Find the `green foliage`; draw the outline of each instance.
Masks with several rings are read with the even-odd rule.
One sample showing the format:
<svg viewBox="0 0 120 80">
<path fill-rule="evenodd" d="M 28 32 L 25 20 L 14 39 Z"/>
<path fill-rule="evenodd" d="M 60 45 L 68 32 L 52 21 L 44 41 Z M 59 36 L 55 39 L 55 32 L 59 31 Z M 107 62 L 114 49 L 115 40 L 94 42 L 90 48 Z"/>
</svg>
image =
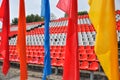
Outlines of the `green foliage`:
<svg viewBox="0 0 120 80">
<path fill-rule="evenodd" d="M 36 15 L 30 14 L 32 15 L 28 15 L 26 18 L 26 22 L 28 23 L 33 22 L 43 21 L 44 19 L 37 14 Z"/>
<path fill-rule="evenodd" d="M 89 13 L 86 11 L 80 11 L 82 12 L 78 12 L 78 15 L 84 15 Z M 68 17 L 68 16 L 65 12 L 64 17 Z"/>
<path fill-rule="evenodd" d="M 18 18 L 14 18 L 12 21 L 13 26 L 14 25 L 18 24 Z"/>
<path fill-rule="evenodd" d="M 89 13 L 86 11 L 81 11 L 83 12 L 78 12 L 78 15 L 84 15 Z"/>
<path fill-rule="evenodd" d="M 65 18 L 69 16 L 65 13 L 64 16 Z"/>
<path fill-rule="evenodd" d="M 41 18 L 37 13 L 36 15 L 32 14 L 31 15 L 27 15 L 26 20 L 27 23 L 34 22 L 43 21 L 44 20 L 42 16 Z M 14 18 L 12 21 L 13 26 L 14 25 L 18 24 L 18 18 Z"/>
</svg>

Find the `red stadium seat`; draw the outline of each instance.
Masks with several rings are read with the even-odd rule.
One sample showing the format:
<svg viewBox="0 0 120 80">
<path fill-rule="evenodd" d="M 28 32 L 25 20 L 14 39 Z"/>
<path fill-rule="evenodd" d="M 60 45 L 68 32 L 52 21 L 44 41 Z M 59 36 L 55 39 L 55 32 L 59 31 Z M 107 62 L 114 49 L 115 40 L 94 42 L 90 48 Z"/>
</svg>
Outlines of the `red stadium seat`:
<svg viewBox="0 0 120 80">
<path fill-rule="evenodd" d="M 51 54 L 51 58 L 59 58 L 59 53 L 55 52 L 52 52 Z"/>
<path fill-rule="evenodd" d="M 87 60 L 87 54 L 79 54 L 79 60 L 83 61 L 82 60 L 84 61 Z"/>
<path fill-rule="evenodd" d="M 64 59 L 60 59 L 58 60 L 57 61 L 57 66 L 59 66 L 63 67 L 64 63 Z"/>
<path fill-rule="evenodd" d="M 86 48 L 83 46 L 79 46 L 78 49 L 80 50 L 84 50 Z"/>
<path fill-rule="evenodd" d="M 15 55 L 10 55 L 10 61 L 14 61 L 15 59 Z"/>
<path fill-rule="evenodd" d="M 94 71 L 98 70 L 99 66 L 98 62 L 91 62 L 89 67 L 88 70 L 90 70 Z"/>
<path fill-rule="evenodd" d="M 15 61 L 18 62 L 20 61 L 20 59 L 18 55 L 16 55 Z"/>
<path fill-rule="evenodd" d="M 81 63 L 80 61 L 80 65 L 79 68 L 83 70 L 87 70 L 89 66 L 89 62 L 87 61 L 82 61 Z"/>
<path fill-rule="evenodd" d="M 90 50 L 91 48 L 91 46 L 85 46 L 86 51 L 87 50 Z"/>
<path fill-rule="evenodd" d="M 31 56 L 27 56 L 27 63 L 32 63 L 32 57 Z"/>
<path fill-rule="evenodd" d="M 94 54 L 94 50 L 92 49 L 90 49 L 85 51 L 87 52 L 85 53 L 90 54 Z"/>
<path fill-rule="evenodd" d="M 95 54 L 89 54 L 88 57 L 88 59 L 86 60 L 91 61 L 96 61 L 97 59 Z"/>
<path fill-rule="evenodd" d="M 31 63 L 36 64 L 38 63 L 38 57 L 32 57 L 32 59 Z"/>
<path fill-rule="evenodd" d="M 56 58 L 52 58 L 51 63 L 52 66 L 57 66 L 57 59 Z"/>
<path fill-rule="evenodd" d="M 78 53 L 81 54 L 86 54 L 86 50 L 79 50 Z"/>
<path fill-rule="evenodd" d="M 42 64 L 43 66 L 44 62 L 44 57 L 38 57 L 38 64 Z"/>
<path fill-rule="evenodd" d="M 33 57 L 39 57 L 37 56 L 38 52 L 39 51 L 34 51 L 33 53 Z"/>
<path fill-rule="evenodd" d="M 0 60 L 4 59 L 3 58 L 2 54 L 0 54 Z"/>
<path fill-rule="evenodd" d="M 65 59 L 65 54 L 64 53 L 60 53 L 59 56 L 60 59 Z"/>
<path fill-rule="evenodd" d="M 79 24 L 78 27 L 78 32 L 81 32 L 81 28 Z"/>
<path fill-rule="evenodd" d="M 27 55 L 32 57 L 33 55 L 33 51 L 29 51 Z"/>
<path fill-rule="evenodd" d="M 36 57 L 44 57 L 44 52 L 42 51 L 38 51 L 36 55 L 38 56 Z"/>
</svg>

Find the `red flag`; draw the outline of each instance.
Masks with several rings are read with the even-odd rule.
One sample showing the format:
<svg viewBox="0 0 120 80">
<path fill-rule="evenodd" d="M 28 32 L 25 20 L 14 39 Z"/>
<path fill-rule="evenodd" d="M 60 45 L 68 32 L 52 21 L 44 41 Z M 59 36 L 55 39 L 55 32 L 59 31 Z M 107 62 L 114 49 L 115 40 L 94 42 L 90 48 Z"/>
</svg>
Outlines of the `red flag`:
<svg viewBox="0 0 120 80">
<path fill-rule="evenodd" d="M 2 54 L 3 58 L 3 64 L 2 71 L 5 76 L 8 72 L 10 66 L 9 57 L 9 33 L 10 29 L 9 18 L 9 0 L 3 0 L 2 3 L 1 7 L 0 8 L 0 17 L 2 21 L 3 25 L 2 23 L 2 28 L 1 41 L 1 49 L 0 53 Z"/>
<path fill-rule="evenodd" d="M 5 0 L 3 0 L 1 1 L 0 10 L 0 18 L 3 18 L 3 16 L 5 8 Z"/>
<path fill-rule="evenodd" d="M 60 0 L 57 6 L 59 8 L 63 10 L 68 13 L 69 17 L 68 27 L 67 32 L 66 47 L 65 59 L 64 68 L 63 76 L 63 80 L 80 80 L 79 69 L 79 65 L 78 54 L 77 50 L 78 46 L 78 36 L 77 27 L 78 29 L 77 24 L 77 0 Z"/>
<path fill-rule="evenodd" d="M 20 0 L 19 13 L 19 17 L 18 21 L 19 19 L 18 24 L 18 34 L 17 47 L 18 53 L 20 57 L 20 80 L 27 80 L 27 68 L 26 55 L 26 22 L 25 11 L 25 7 L 24 0 Z"/>
<path fill-rule="evenodd" d="M 69 14 L 70 8 L 69 9 L 71 2 L 70 4 L 70 0 L 59 0 L 58 4 L 57 5 L 58 9 L 59 8 L 68 14 Z"/>
</svg>

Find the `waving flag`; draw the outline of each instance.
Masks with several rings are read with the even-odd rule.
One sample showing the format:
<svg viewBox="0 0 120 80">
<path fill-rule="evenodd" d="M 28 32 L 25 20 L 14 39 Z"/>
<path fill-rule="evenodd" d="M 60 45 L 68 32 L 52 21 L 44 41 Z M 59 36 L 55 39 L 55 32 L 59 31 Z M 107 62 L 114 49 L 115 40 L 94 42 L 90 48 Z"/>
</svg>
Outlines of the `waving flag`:
<svg viewBox="0 0 120 80">
<path fill-rule="evenodd" d="M 69 14 L 70 8 L 70 0 L 59 0 L 58 5 L 57 3 L 57 7 L 64 11 L 65 13 Z"/>
<path fill-rule="evenodd" d="M 118 45 L 117 39 L 116 28 L 115 11 L 115 9 L 114 0 L 89 0 L 90 8 L 89 15 L 92 22 L 95 28 L 97 33 L 96 38 L 95 47 L 95 51 L 98 59 L 99 59 L 101 66 L 102 64 L 103 69 L 109 80 L 120 80 L 119 77 L 118 60 L 118 48 L 117 43 Z"/>
<path fill-rule="evenodd" d="M 26 22 L 25 11 L 25 7 L 24 0 L 20 0 L 19 14 L 18 27 L 18 34 L 17 47 L 18 53 L 20 56 L 20 80 L 27 80 L 27 68 L 26 55 Z"/>
<path fill-rule="evenodd" d="M 1 43 L 1 49 L 0 54 L 2 54 L 4 61 L 3 59 L 3 64 L 2 71 L 5 76 L 8 72 L 10 66 L 9 57 L 9 33 L 10 29 L 9 16 L 9 0 L 3 0 L 1 4 L 0 11 L 0 21 L 1 19 L 3 24 L 2 25 L 2 33 L 1 40 L 2 38 Z"/>
<path fill-rule="evenodd" d="M 65 56 L 64 69 L 63 76 L 63 80 L 80 80 L 79 69 L 79 68 L 78 51 L 77 53 L 78 45 L 78 36 L 77 27 L 78 29 L 77 22 L 77 15 L 78 17 L 77 12 L 77 0 L 59 0 L 58 5 L 57 3 L 57 7 L 64 11 L 69 15 L 69 19 L 67 33 L 66 47 Z"/>
<path fill-rule="evenodd" d="M 44 66 L 43 75 L 43 79 L 41 80 L 46 80 L 46 77 L 51 74 L 51 67 L 50 54 L 50 42 L 49 37 L 50 39 L 49 34 L 49 29 L 50 15 L 50 9 L 49 0 L 42 0 L 42 6 L 41 7 L 42 11 L 41 9 L 41 14 L 44 18 L 45 22 L 44 35 L 45 39 L 44 37 L 44 52 L 45 50 L 44 59 Z"/>
</svg>

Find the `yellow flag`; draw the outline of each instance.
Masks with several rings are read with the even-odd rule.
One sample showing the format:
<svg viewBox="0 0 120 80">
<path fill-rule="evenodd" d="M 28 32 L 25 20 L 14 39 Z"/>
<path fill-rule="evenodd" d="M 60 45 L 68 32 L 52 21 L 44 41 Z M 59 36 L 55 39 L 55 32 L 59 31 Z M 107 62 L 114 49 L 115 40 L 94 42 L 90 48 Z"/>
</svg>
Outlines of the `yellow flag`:
<svg viewBox="0 0 120 80">
<path fill-rule="evenodd" d="M 96 35 L 95 50 L 98 60 L 99 58 L 100 64 L 101 64 L 103 69 L 109 80 L 120 80 L 119 77 L 118 60 L 118 50 L 117 41 L 116 26 L 115 13 L 115 9 L 114 0 L 89 0 L 90 9 L 89 14 L 89 16 L 96 30 L 97 34 Z"/>
</svg>

